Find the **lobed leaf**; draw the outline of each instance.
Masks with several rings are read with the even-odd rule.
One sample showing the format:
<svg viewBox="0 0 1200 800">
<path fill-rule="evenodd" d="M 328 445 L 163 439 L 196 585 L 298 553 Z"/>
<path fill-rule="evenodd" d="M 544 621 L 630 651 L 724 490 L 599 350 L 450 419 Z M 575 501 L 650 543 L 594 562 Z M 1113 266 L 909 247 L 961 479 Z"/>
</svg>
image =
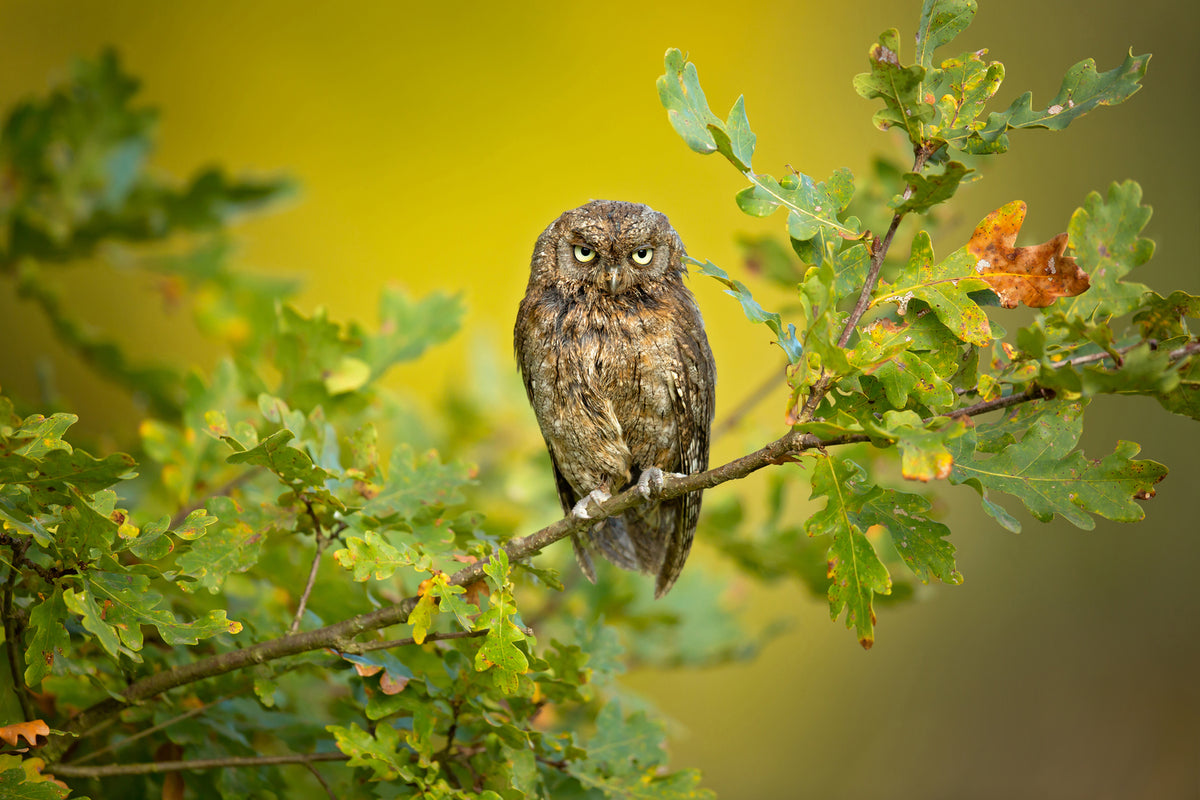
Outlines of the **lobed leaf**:
<svg viewBox="0 0 1200 800">
<path fill-rule="evenodd" d="M 26 669 L 24 675 L 26 686 L 35 687 L 51 672 L 55 659 L 66 652 L 70 639 L 63 622 L 69 616 L 61 587 L 55 587 L 49 596 L 37 603 L 30 611 L 29 628 L 31 632 L 25 652 Z"/>
<path fill-rule="evenodd" d="M 991 213 L 977 226 L 965 249 L 976 259 L 975 271 L 1000 298 L 1004 307 L 1013 308 L 1020 304 L 1035 308 L 1047 307 L 1060 297 L 1074 297 L 1087 291 L 1090 286 L 1088 275 L 1077 265 L 1075 259 L 1064 255 L 1068 239 L 1067 233 L 1060 234 L 1047 242 L 1037 246 L 1015 247 L 1015 241 L 1025 217 L 1026 207 L 1022 201 L 1014 201 Z"/>
<path fill-rule="evenodd" d="M 874 594 L 889 594 L 892 588 L 890 576 L 864 533 L 860 518 L 863 501 L 875 487 L 868 482 L 862 468 L 850 460 L 826 456 L 814 458 L 811 499 L 826 499 L 825 507 L 808 518 L 804 529 L 810 537 L 827 534 L 833 538 L 828 551 L 828 576 L 831 581 L 828 591 L 831 618 L 836 620 L 844 609 L 847 628 L 854 628 L 860 644 L 869 650 L 874 641 L 875 614 L 873 608 Z"/>
<path fill-rule="evenodd" d="M 981 426 L 949 444 L 955 461 L 949 481 L 973 486 L 986 500 L 986 490 L 996 490 L 1019 498 L 1034 517 L 1045 523 L 1057 513 L 1085 531 L 1094 528 L 1093 514 L 1117 521 L 1130 522 L 1142 519 L 1145 515 L 1137 500 L 1153 495 L 1153 486 L 1166 475 L 1166 468 L 1154 462 L 1133 460 L 1139 449 L 1136 444 L 1121 441 L 1113 453 L 1099 460 L 1088 460 L 1075 448 L 1082 432 L 1082 415 L 1086 401 L 1058 401 L 1020 406 L 998 424 Z M 1016 522 L 1007 515 L 1001 524 Z"/>
<path fill-rule="evenodd" d="M 869 55 L 872 72 L 859 74 L 854 78 L 853 85 L 858 94 L 867 99 L 882 99 L 886 107 L 874 115 L 873 122 L 881 131 L 893 127 L 901 127 L 914 147 L 922 146 L 925 139 L 923 123 L 933 120 L 935 108 L 923 100 L 922 85 L 926 71 L 924 65 L 901 66 L 899 52 L 899 33 L 895 28 L 881 34 L 879 41 L 870 48 Z"/>
<path fill-rule="evenodd" d="M 1032 108 L 1032 93 L 1027 92 L 1015 100 L 1007 110 L 990 114 L 984 127 L 969 136 L 962 148 L 967 152 L 982 154 L 1005 152 L 1009 147 L 1008 130 L 1028 128 L 1064 129 L 1077 118 L 1099 106 L 1119 104 L 1138 91 L 1150 59 L 1150 55 L 1134 56 L 1131 51 L 1121 66 L 1104 73 L 1097 73 L 1094 60 L 1089 58 L 1074 65 L 1066 74 L 1057 94 L 1045 109 L 1036 110 Z"/>
<path fill-rule="evenodd" d="M 924 0 L 918 26 L 916 41 L 916 63 L 927 69 L 932 66 L 933 52 L 938 48 L 947 44 L 963 32 L 971 23 L 977 10 L 976 0 Z"/>
<path fill-rule="evenodd" d="M 1141 205 L 1142 188 L 1134 181 L 1110 184 L 1105 197 L 1096 192 L 1089 193 L 1081 207 L 1072 214 L 1068 229 L 1070 245 L 1079 264 L 1088 271 L 1093 288 L 1084 295 L 1063 301 L 1056 308 L 1069 316 L 1104 319 L 1126 314 L 1137 308 L 1148 288 L 1141 284 L 1127 283 L 1122 280 L 1132 269 L 1149 261 L 1154 253 L 1154 242 L 1138 236 L 1149 220 L 1153 211 L 1150 207 Z"/>
<path fill-rule="evenodd" d="M 909 262 L 893 283 L 881 280 L 871 306 L 886 302 L 896 302 L 901 315 L 905 314 L 911 301 L 916 298 L 929 305 L 940 321 L 962 341 L 984 347 L 992 341 L 992 332 L 986 315 L 969 293 L 990 287 L 975 270 L 977 261 L 963 247 L 935 266 L 934 252 L 928 233 L 921 231 L 914 237 Z"/>
</svg>

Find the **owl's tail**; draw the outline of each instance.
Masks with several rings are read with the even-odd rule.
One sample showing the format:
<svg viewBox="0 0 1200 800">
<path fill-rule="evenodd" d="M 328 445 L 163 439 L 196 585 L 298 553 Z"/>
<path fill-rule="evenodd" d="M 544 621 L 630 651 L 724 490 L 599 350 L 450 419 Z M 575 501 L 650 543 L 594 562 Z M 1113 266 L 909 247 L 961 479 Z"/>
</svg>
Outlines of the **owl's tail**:
<svg viewBox="0 0 1200 800">
<path fill-rule="evenodd" d="M 625 519 L 621 516 L 607 518 L 600 522 L 585 534 L 588 546 L 598 551 L 607 559 L 623 569 L 635 571 L 647 571 L 639 558 L 639 554 L 629 534 Z M 576 540 L 576 553 L 578 559 L 580 547 Z"/>
</svg>

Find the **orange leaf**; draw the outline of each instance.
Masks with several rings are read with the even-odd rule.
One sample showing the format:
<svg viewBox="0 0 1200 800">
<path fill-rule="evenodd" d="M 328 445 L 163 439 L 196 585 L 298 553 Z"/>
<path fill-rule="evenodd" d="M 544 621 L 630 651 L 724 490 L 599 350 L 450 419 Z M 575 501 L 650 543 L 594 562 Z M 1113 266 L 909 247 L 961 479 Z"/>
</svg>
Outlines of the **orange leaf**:
<svg viewBox="0 0 1200 800">
<path fill-rule="evenodd" d="M 48 736 L 51 729 L 41 718 L 27 722 L 22 722 L 0 727 L 0 739 L 12 746 L 17 746 L 20 737 L 23 736 L 31 746 L 37 746 L 37 735 Z"/>
<path fill-rule="evenodd" d="M 1089 288 L 1090 282 L 1085 272 L 1077 266 L 1074 258 L 1063 255 L 1069 237 L 1065 232 L 1038 246 L 1014 247 L 1015 240 L 1026 215 L 1026 204 L 1021 201 L 1014 201 L 988 215 L 976 228 L 967 246 L 969 252 L 977 259 L 976 270 L 999 297 L 1004 308 L 1013 308 L 1022 303 L 1033 308 L 1047 307 L 1059 297 L 1071 297 L 1081 294 Z"/>
<path fill-rule="evenodd" d="M 384 695 L 391 696 L 403 691 L 410 679 L 404 676 L 394 676 L 386 671 L 380 680 L 380 689 Z"/>
</svg>

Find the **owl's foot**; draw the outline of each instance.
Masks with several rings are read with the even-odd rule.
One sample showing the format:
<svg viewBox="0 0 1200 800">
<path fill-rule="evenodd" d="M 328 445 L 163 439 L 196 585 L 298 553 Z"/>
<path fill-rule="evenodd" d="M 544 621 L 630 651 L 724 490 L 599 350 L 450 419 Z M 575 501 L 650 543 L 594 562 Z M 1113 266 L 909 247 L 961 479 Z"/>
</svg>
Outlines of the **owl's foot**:
<svg viewBox="0 0 1200 800">
<path fill-rule="evenodd" d="M 587 495 L 578 501 L 571 511 L 571 516 L 577 519 L 586 520 L 593 518 L 588 509 L 590 503 L 598 505 L 612 498 L 611 495 L 603 486 L 592 491 Z"/>
<path fill-rule="evenodd" d="M 664 477 L 682 478 L 687 476 L 679 473 L 664 473 L 659 467 L 653 466 L 643 471 L 637 483 L 637 488 L 642 497 L 648 500 L 655 499 L 661 495 Z"/>
<path fill-rule="evenodd" d="M 648 500 L 656 497 L 660 495 L 662 490 L 664 474 L 662 470 L 656 466 L 652 466 L 643 471 L 638 479 L 637 486 L 638 490 L 642 497 Z"/>
</svg>

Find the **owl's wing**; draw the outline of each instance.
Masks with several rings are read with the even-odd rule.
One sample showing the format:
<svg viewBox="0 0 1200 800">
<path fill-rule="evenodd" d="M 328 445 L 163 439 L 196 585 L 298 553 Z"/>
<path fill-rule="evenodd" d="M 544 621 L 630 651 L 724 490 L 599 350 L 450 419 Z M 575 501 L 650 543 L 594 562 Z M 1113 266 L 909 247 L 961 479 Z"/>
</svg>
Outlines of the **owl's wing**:
<svg viewBox="0 0 1200 800">
<path fill-rule="evenodd" d="M 677 368 L 668 373 L 671 383 L 670 390 L 678 431 L 678 470 L 687 475 L 707 469 L 709 456 L 709 438 L 715 403 L 715 364 L 697 312 L 697 324 L 680 328 L 676 336 Z M 692 492 L 663 504 L 664 507 L 674 506 L 674 524 L 667 542 L 656 584 L 655 597 L 661 597 L 670 589 L 680 573 L 689 554 L 701 506 L 701 492 Z"/>
</svg>

